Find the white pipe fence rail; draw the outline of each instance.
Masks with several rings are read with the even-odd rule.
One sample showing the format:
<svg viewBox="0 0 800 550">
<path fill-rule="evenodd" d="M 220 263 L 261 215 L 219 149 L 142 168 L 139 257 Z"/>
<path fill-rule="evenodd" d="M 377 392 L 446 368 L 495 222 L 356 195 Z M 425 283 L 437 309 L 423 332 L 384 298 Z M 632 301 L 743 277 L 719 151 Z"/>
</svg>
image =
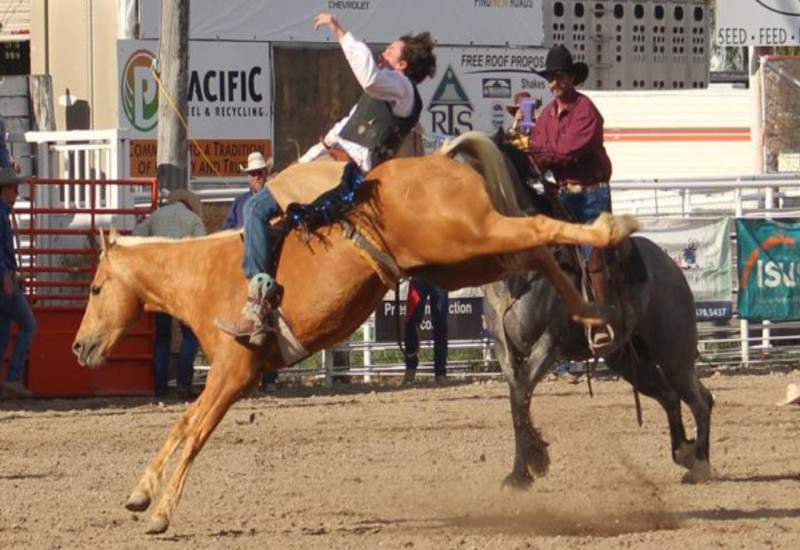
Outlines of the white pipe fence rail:
<svg viewBox="0 0 800 550">
<path fill-rule="evenodd" d="M 614 212 L 633 214 L 644 219 L 687 218 L 753 217 L 795 220 L 800 218 L 800 173 L 782 174 L 728 178 L 668 179 L 612 182 Z M 102 131 L 34 132 L 9 136 L 12 144 L 26 141 L 33 157 L 26 165 L 35 166 L 35 175 L 42 178 L 94 179 L 126 179 L 129 172 L 129 143 L 124 130 Z M 754 365 L 780 362 L 793 364 L 800 356 L 800 322 L 768 322 L 752 324 L 736 318 L 734 310 L 734 319 L 725 323 L 699 322 L 701 364 L 713 365 L 726 364 Z M 300 365 L 281 371 L 287 375 L 319 377 L 329 383 L 336 377 L 362 377 L 366 382 L 377 376 L 392 376 L 402 373 L 403 367 L 396 344 L 379 343 L 374 340 L 374 322 L 372 318 L 359 329 L 359 339 L 343 343 Z M 496 367 L 492 368 L 492 343 L 485 339 L 450 341 L 450 348 L 456 352 L 467 350 L 472 352 L 469 360 L 458 360 L 448 367 L 451 371 L 467 373 L 471 376 L 498 373 Z M 205 202 L 227 202 L 241 192 L 244 187 L 230 187 L 228 183 L 208 180 L 194 188 Z M 136 204 L 142 190 L 132 188 L 95 198 L 107 206 Z M 60 200 L 79 206 L 89 199 L 81 189 L 65 190 Z M 420 367 L 422 374 L 430 371 L 430 363 L 423 362 Z M 423 340 L 421 348 L 428 351 L 433 343 Z M 334 357 L 348 357 L 344 364 L 336 364 Z M 734 279 L 734 305 L 736 301 L 737 283 Z"/>
</svg>

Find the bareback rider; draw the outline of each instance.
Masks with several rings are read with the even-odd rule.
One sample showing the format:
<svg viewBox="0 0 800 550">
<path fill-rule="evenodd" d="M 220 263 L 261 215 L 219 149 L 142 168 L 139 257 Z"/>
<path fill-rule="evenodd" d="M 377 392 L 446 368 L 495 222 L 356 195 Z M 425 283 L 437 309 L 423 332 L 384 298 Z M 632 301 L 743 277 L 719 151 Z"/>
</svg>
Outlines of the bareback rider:
<svg viewBox="0 0 800 550">
<path fill-rule="evenodd" d="M 334 126 L 321 141 L 302 156 L 299 162 L 308 162 L 326 156 L 339 160 L 346 160 L 357 170 L 364 174 L 382 162 L 395 156 L 404 139 L 417 124 L 422 110 L 422 103 L 416 85 L 435 73 L 436 59 L 433 53 L 434 44 L 429 32 L 424 32 L 414 36 L 405 35 L 388 45 L 376 61 L 368 47 L 343 28 L 334 14 L 320 13 L 314 20 L 315 30 L 326 25 L 339 43 L 355 77 L 364 89 L 364 93 L 348 115 Z M 241 317 L 230 323 L 217 320 L 216 324 L 223 331 L 238 337 L 249 337 L 251 344 L 262 345 L 266 334 L 265 317 L 269 310 L 269 302 L 278 290 L 274 278 L 275 266 L 270 257 L 269 220 L 280 214 L 280 208 L 267 186 L 248 200 L 245 208 L 243 269 L 248 280 L 248 302 L 243 309 Z M 353 168 L 347 167 L 344 174 L 349 173 Z"/>
<path fill-rule="evenodd" d="M 611 212 L 610 181 L 612 166 L 603 144 L 603 118 L 590 99 L 574 89 L 586 80 L 589 70 L 585 63 L 575 62 L 566 47 L 559 45 L 548 50 L 544 70 L 535 72 L 546 80 L 554 99 L 543 108 L 531 135 L 530 150 L 533 160 L 543 174 L 549 170 L 555 179 L 559 198 L 571 211 L 577 223 L 591 223 L 603 212 Z M 595 300 L 600 304 L 608 304 L 608 268 L 604 250 L 585 246 L 583 250 L 588 259 L 588 269 Z M 607 346 L 613 341 L 613 332 L 608 326 L 591 328 L 590 344 L 594 350 Z"/>
</svg>

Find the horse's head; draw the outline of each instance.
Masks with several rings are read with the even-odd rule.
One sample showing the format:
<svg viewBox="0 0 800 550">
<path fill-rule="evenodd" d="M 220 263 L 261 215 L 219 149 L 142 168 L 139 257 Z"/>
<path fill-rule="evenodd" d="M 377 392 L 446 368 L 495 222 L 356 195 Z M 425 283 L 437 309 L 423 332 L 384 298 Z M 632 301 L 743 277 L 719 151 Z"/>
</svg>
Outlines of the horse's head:
<svg viewBox="0 0 800 550">
<path fill-rule="evenodd" d="M 133 291 L 130 285 L 114 266 L 112 259 L 112 252 L 116 239 L 116 232 L 113 227 L 108 237 L 101 232 L 101 259 L 94 278 L 91 283 L 89 299 L 86 310 L 72 347 L 73 352 L 82 366 L 95 367 L 104 364 L 108 354 L 130 325 L 136 321 L 143 308 L 142 302 Z"/>
</svg>

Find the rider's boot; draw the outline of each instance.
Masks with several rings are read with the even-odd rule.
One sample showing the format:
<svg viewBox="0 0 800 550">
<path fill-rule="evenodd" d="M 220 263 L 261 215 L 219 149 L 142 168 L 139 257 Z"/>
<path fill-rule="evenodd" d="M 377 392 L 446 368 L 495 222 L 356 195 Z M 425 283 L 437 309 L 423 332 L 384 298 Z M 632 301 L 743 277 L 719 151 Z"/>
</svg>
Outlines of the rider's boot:
<svg viewBox="0 0 800 550">
<path fill-rule="evenodd" d="M 279 288 L 274 278 L 266 273 L 260 273 L 251 278 L 248 285 L 248 293 L 246 303 L 242 310 L 240 317 L 231 322 L 224 321 L 217 319 L 214 323 L 220 330 L 237 338 L 246 338 L 252 346 L 262 346 L 266 341 L 266 336 L 270 329 L 268 322 L 269 313 L 272 309 L 279 292 Z"/>
</svg>

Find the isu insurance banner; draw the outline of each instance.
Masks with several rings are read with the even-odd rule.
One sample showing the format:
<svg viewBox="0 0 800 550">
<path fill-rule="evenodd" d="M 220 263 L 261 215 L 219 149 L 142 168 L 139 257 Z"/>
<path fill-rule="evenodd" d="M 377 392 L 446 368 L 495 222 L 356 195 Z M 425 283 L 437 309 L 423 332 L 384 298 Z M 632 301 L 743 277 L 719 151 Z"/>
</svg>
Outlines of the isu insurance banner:
<svg viewBox="0 0 800 550">
<path fill-rule="evenodd" d="M 767 220 L 739 219 L 736 221 L 737 241 L 739 291 L 738 298 L 739 316 L 744 319 L 756 321 L 769 320 L 780 321 L 800 319 L 800 291 L 797 286 L 798 280 L 798 266 L 800 262 L 800 224 L 790 224 Z"/>
<path fill-rule="evenodd" d="M 669 255 L 684 274 L 694 295 L 698 320 L 708 320 L 729 319 L 732 314 L 732 264 L 729 240 L 730 218 L 715 220 L 695 220 L 671 219 L 647 221 L 643 229 L 636 234 L 648 238 L 657 244 Z"/>
</svg>

